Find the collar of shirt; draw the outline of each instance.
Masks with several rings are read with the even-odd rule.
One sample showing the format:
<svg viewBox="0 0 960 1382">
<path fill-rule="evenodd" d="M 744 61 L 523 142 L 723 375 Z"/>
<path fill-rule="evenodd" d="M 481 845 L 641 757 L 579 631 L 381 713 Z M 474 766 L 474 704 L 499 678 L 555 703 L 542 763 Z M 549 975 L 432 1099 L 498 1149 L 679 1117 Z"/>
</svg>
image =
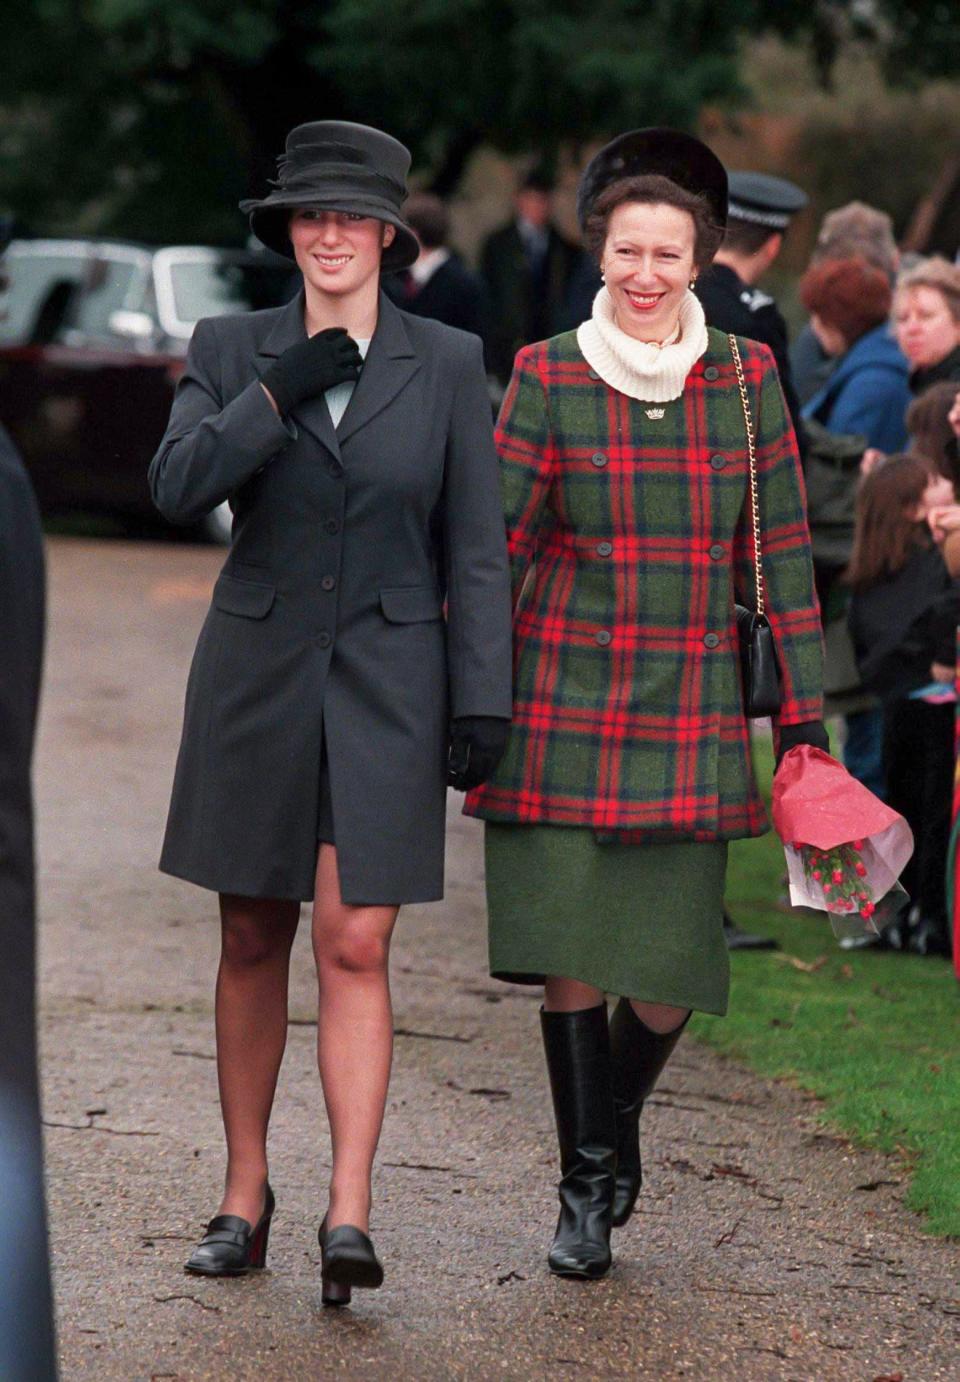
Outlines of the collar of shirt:
<svg viewBox="0 0 960 1382">
<path fill-rule="evenodd" d="M 445 247 L 439 247 L 432 249 L 424 250 L 409 270 L 410 275 L 419 288 L 423 287 L 434 274 L 450 257 L 450 250 Z"/>
<path fill-rule="evenodd" d="M 548 227 L 534 225 L 522 217 L 518 217 L 516 223 L 519 235 L 528 253 L 536 255 L 545 253 L 548 247 L 549 239 L 549 232 Z"/>
</svg>

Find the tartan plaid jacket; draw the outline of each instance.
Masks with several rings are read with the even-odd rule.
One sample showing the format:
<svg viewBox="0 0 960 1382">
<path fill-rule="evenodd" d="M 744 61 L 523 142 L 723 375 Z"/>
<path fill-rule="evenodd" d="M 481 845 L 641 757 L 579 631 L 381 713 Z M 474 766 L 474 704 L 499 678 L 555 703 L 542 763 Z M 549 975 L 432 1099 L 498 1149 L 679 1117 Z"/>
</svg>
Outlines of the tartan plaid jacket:
<svg viewBox="0 0 960 1382">
<path fill-rule="evenodd" d="M 767 818 L 753 776 L 740 684 L 734 600 L 755 607 L 746 429 L 728 337 L 710 328 L 708 349 L 689 374 L 681 397 L 655 410 L 601 382 L 580 353 L 574 331 L 520 350 L 497 428 L 514 597 L 514 713 L 509 746 L 495 777 L 467 796 L 465 813 L 499 821 L 589 826 L 623 840 L 720 840 L 764 833 Z M 738 340 L 756 433 L 766 608 L 776 639 L 784 682 L 779 725 L 801 723 L 821 716 L 822 647 L 798 454 L 772 354 L 766 345 Z"/>
</svg>

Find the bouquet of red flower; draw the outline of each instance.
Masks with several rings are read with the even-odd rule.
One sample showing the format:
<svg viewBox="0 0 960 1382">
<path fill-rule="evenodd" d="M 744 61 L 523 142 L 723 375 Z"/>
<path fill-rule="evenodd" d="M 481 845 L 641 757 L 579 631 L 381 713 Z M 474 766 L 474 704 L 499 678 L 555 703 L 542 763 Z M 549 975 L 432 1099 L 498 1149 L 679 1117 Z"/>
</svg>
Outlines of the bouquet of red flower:
<svg viewBox="0 0 960 1382">
<path fill-rule="evenodd" d="M 785 755 L 775 775 L 773 787 L 773 824 L 785 848 L 792 904 L 827 911 L 837 937 L 877 933 L 903 904 L 906 894 L 897 879 L 913 852 L 913 836 L 906 821 L 855 779 L 831 756 L 809 745 L 800 745 Z"/>
</svg>

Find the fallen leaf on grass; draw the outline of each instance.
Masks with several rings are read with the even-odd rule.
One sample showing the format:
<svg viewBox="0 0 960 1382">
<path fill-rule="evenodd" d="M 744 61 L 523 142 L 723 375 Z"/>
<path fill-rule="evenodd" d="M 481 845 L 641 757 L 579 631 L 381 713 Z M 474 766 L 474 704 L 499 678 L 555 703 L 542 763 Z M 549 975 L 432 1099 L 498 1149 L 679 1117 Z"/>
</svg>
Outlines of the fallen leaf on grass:
<svg viewBox="0 0 960 1382">
<path fill-rule="evenodd" d="M 809 973 L 815 973 L 824 967 L 828 962 L 828 954 L 821 954 L 813 962 L 807 962 L 794 955 L 780 953 L 773 956 L 775 960 L 781 963 L 786 963 L 800 972 Z"/>
</svg>

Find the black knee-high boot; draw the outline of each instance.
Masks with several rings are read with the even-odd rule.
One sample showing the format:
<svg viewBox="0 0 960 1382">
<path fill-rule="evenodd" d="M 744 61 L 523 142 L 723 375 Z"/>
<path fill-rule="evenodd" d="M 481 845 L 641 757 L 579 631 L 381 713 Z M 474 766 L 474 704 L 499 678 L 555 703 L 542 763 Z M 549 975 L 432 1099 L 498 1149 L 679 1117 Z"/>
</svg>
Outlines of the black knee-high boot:
<svg viewBox="0 0 960 1382">
<path fill-rule="evenodd" d="M 610 1236 L 615 1177 L 615 1124 L 606 1004 L 576 1012 L 541 1012 L 541 1023 L 559 1141 L 562 1177 L 558 1189 L 561 1207 L 556 1235 L 547 1261 L 552 1272 L 560 1275 L 593 1278 L 604 1276 L 611 1264 Z"/>
<path fill-rule="evenodd" d="M 623 1226 L 631 1216 L 642 1184 L 642 1172 L 639 1139 L 639 1121 L 644 1102 L 653 1089 L 681 1035 L 689 1016 L 674 1030 L 664 1034 L 655 1033 L 639 1019 L 627 999 L 620 999 L 610 1019 L 609 1030 L 617 1141 L 617 1168 L 612 1220 L 613 1226 Z"/>
</svg>

